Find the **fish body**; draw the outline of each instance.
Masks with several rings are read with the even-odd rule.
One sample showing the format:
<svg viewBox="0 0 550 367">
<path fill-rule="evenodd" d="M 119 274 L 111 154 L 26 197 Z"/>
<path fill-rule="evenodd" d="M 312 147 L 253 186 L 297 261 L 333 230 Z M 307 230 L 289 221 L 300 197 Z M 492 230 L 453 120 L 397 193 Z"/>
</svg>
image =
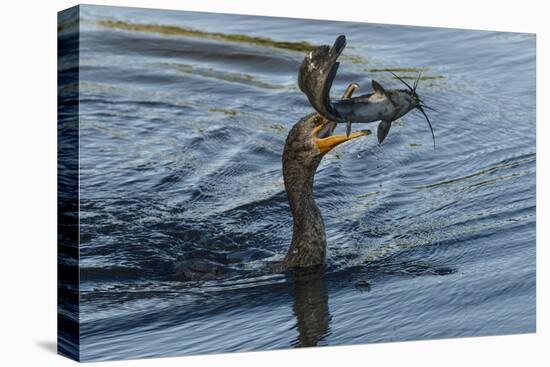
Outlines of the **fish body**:
<svg viewBox="0 0 550 367">
<path fill-rule="evenodd" d="M 378 121 L 392 121 L 401 117 L 415 107 L 412 102 L 406 91 L 398 90 L 392 90 L 386 91 L 380 88 L 379 84 L 374 80 L 372 86 L 379 85 L 373 88 L 375 92 L 352 98 L 332 101 L 332 107 L 336 110 L 343 121 L 352 122 L 361 122 L 366 123 Z"/>
<path fill-rule="evenodd" d="M 386 90 L 376 81 L 372 81 L 373 93 L 365 94 L 357 97 L 338 100 L 330 100 L 330 90 L 339 66 L 337 60 L 346 45 L 346 37 L 341 34 L 336 40 L 333 46 L 319 46 L 307 54 L 299 68 L 298 82 L 300 90 L 306 95 L 310 103 L 317 113 L 325 119 L 337 123 L 347 123 L 346 129 L 348 136 L 351 129 L 351 123 L 367 123 L 381 121 L 378 127 L 378 140 L 381 144 L 391 128 L 391 123 L 403 116 L 413 109 L 417 109 L 425 116 L 430 128 L 435 148 L 435 138 L 431 124 L 423 108 L 430 108 L 422 104 L 416 92 L 417 80 L 412 87 L 396 75 L 393 75 L 406 85 L 408 89 L 396 89 Z"/>
</svg>

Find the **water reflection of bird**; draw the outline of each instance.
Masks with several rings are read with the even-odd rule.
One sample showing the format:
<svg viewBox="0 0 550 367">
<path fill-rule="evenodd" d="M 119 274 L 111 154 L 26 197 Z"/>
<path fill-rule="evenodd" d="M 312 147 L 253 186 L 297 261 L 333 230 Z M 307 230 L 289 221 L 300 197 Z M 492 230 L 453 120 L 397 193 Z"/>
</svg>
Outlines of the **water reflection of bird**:
<svg viewBox="0 0 550 367">
<path fill-rule="evenodd" d="M 309 347 L 316 346 L 320 340 L 329 334 L 331 317 L 328 305 L 328 294 L 322 269 L 318 269 L 315 271 L 311 271 L 304 274 L 299 270 L 295 270 L 292 275 L 293 279 L 293 294 L 294 298 L 293 311 L 296 318 L 296 327 L 299 335 L 293 345 L 300 347 Z"/>
</svg>

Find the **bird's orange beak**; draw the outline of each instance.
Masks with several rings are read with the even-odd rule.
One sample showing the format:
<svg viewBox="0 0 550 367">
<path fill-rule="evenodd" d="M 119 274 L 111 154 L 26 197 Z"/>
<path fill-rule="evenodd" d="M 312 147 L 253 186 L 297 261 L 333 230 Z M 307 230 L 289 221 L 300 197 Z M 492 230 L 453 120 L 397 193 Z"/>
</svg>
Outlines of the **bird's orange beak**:
<svg viewBox="0 0 550 367">
<path fill-rule="evenodd" d="M 314 128 L 312 132 L 312 138 L 315 143 L 322 154 L 324 154 L 328 152 L 338 145 L 340 144 L 359 137 L 368 135 L 371 133 L 370 130 L 364 130 L 356 131 L 352 132 L 349 136 L 342 134 L 331 135 L 327 137 L 321 138 L 318 137 L 318 133 L 322 128 L 331 123 L 330 121 L 322 119 L 324 120 Z"/>
<path fill-rule="evenodd" d="M 331 135 L 325 138 L 318 138 L 317 135 L 321 129 L 331 122 L 323 119 L 323 121 L 315 127 L 311 133 L 312 138 L 320 152 L 323 154 L 330 152 L 334 147 L 347 141 L 357 138 L 361 136 L 365 136 L 370 134 L 370 130 L 361 130 L 352 132 L 349 136 L 342 134 Z"/>
</svg>

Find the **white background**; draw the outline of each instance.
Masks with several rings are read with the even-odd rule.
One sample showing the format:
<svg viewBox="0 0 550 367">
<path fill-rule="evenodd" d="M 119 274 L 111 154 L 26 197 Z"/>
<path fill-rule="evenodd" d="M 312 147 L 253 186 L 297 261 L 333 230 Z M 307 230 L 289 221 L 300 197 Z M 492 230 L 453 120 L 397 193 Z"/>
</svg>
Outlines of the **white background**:
<svg viewBox="0 0 550 367">
<path fill-rule="evenodd" d="M 33 3 L 26 1 L 4 1 L 1 6 L 0 81 L 0 306 L 0 364 L 4 366 L 63 366 L 76 364 L 55 354 L 56 328 L 56 29 L 56 12 L 78 3 L 71 1 L 44 1 Z M 548 170 L 544 167 L 548 157 L 548 106 L 550 102 L 548 89 L 549 41 L 549 10 L 544 7 L 545 1 L 435 1 L 413 0 L 314 1 L 282 0 L 271 1 L 219 0 L 167 1 L 112 1 L 90 1 L 96 4 L 133 6 L 248 14 L 464 28 L 513 31 L 537 33 L 537 253 L 537 307 L 538 313 L 537 334 L 369 345 L 350 347 L 331 347 L 271 352 L 242 353 L 101 363 L 102 366 L 276 366 L 300 363 L 324 365 L 421 366 L 548 366 L 550 345 L 548 318 L 548 231 L 548 195 L 544 193 L 548 185 Z"/>
</svg>

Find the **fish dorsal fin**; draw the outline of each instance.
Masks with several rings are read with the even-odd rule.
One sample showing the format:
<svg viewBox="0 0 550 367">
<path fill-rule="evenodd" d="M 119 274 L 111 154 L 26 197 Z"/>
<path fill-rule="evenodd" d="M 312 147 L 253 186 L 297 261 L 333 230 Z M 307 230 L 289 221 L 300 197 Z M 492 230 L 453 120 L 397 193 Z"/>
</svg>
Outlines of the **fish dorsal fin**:
<svg viewBox="0 0 550 367">
<path fill-rule="evenodd" d="M 386 91 L 385 90 L 377 81 L 373 80 L 372 81 L 372 87 L 375 92 L 376 93 L 384 95 L 386 95 Z"/>
</svg>

